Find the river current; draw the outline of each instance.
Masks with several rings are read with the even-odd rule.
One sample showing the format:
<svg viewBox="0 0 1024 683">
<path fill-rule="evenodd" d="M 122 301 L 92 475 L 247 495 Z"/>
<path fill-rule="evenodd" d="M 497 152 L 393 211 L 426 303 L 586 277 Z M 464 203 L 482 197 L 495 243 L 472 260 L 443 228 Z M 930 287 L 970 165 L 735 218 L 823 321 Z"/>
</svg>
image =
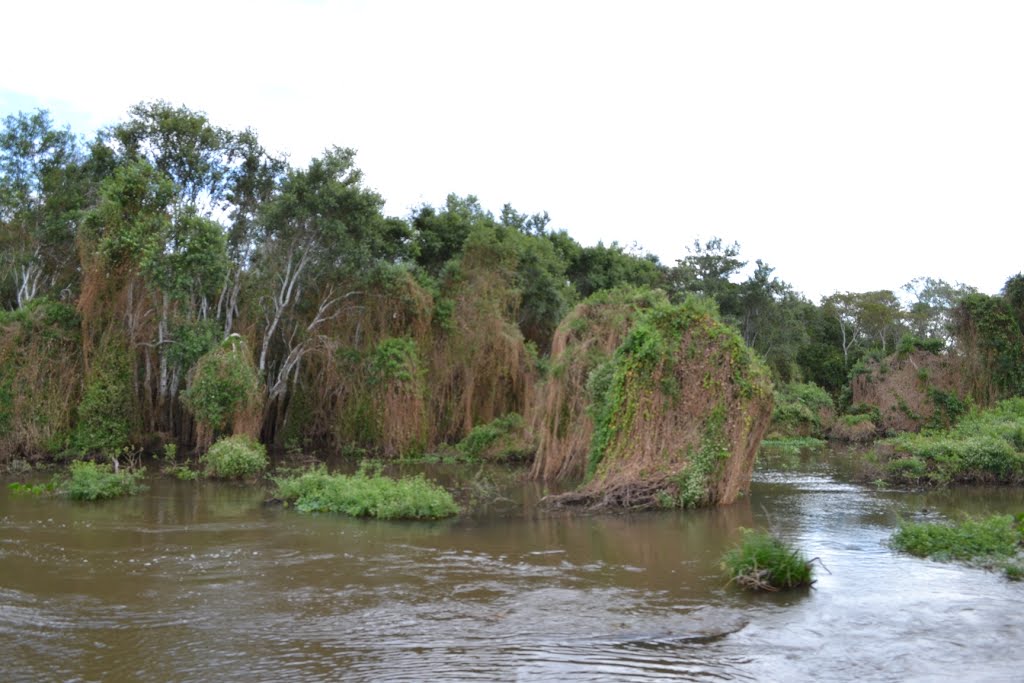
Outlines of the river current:
<svg viewBox="0 0 1024 683">
<path fill-rule="evenodd" d="M 1024 585 L 983 569 L 933 562 L 894 553 L 885 543 L 901 519 L 930 519 L 1024 510 L 1024 491 L 1004 488 L 910 494 L 851 482 L 844 465 L 851 456 L 828 452 L 760 461 L 750 495 L 732 506 L 711 510 L 592 516 L 542 513 L 535 504 L 543 491 L 508 470 L 473 470 L 479 509 L 450 521 L 419 523 L 358 520 L 332 515 L 310 515 L 263 504 L 267 491 L 233 484 L 150 479 L 148 492 L 134 498 L 90 504 L 0 492 L 0 681 L 413 681 L 654 680 L 849 681 L 1024 680 Z M 718 560 L 745 527 L 769 528 L 820 562 L 812 589 L 754 596 L 726 584 Z M 468 474 L 439 469 L 429 473 L 443 481 Z"/>
</svg>

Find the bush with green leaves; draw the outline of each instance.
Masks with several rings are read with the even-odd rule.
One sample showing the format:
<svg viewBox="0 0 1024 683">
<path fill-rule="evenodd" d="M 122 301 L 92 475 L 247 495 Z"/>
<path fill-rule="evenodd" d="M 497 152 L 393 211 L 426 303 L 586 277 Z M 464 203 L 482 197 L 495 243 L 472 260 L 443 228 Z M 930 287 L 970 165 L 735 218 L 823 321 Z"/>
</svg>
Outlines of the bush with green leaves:
<svg viewBox="0 0 1024 683">
<path fill-rule="evenodd" d="M 801 553 L 777 537 L 765 531 L 742 529 L 741 542 L 722 557 L 721 566 L 731 581 L 744 588 L 754 590 L 775 591 L 810 586 L 813 582 L 812 575 L 813 563 L 804 558 Z"/>
<path fill-rule="evenodd" d="M 794 383 L 779 386 L 775 391 L 771 432 L 786 436 L 822 436 L 829 425 L 826 420 L 834 413 L 835 406 L 831 396 L 823 389 L 812 383 Z"/>
<path fill-rule="evenodd" d="M 144 475 L 141 471 L 124 470 L 114 471 L 111 465 L 82 460 L 71 463 L 68 478 L 61 488 L 70 499 L 91 501 L 114 498 L 139 493 L 143 488 L 140 482 Z"/>
<path fill-rule="evenodd" d="M 182 401 L 199 423 L 215 431 L 223 429 L 234 416 L 253 407 L 259 402 L 262 392 L 262 384 L 247 347 L 241 337 L 233 334 L 220 345 L 202 356 L 191 371 L 188 388 L 181 395 Z"/>
<path fill-rule="evenodd" d="M 457 444 L 456 449 L 465 457 L 471 459 L 483 458 L 508 460 L 529 457 L 536 448 L 524 436 L 524 420 L 518 413 L 509 413 L 485 424 L 474 427 L 464 439 Z"/>
<path fill-rule="evenodd" d="M 283 476 L 274 478 L 277 487 L 275 497 L 295 506 L 300 512 L 317 512 L 340 513 L 356 517 L 373 517 L 381 519 L 438 519 L 458 514 L 459 508 L 448 491 L 420 476 L 395 479 L 362 470 L 353 475 L 329 474 L 323 466 L 295 475 Z"/>
<path fill-rule="evenodd" d="M 235 479 L 258 475 L 265 470 L 269 463 L 265 446 L 251 437 L 244 435 L 235 435 L 223 438 L 214 443 L 200 459 L 205 466 L 206 475 L 214 478 Z"/>
</svg>

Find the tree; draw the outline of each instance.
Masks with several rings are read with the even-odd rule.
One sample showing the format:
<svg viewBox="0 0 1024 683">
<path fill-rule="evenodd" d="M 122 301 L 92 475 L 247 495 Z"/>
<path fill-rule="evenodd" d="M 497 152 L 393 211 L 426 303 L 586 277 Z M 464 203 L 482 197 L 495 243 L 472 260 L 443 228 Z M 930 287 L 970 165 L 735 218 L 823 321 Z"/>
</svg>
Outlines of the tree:
<svg viewBox="0 0 1024 683">
<path fill-rule="evenodd" d="M 200 214 L 208 216 L 223 205 L 231 173 L 230 165 L 235 155 L 232 136 L 228 131 L 212 125 L 205 114 L 183 107 L 175 107 L 164 101 L 138 103 L 130 108 L 128 121 L 110 128 L 105 135 L 109 143 L 117 146 L 123 159 L 145 159 L 173 182 L 177 190 L 176 204 L 194 206 Z"/>
<path fill-rule="evenodd" d="M 905 284 L 902 289 L 914 298 L 906 314 L 906 320 L 913 334 L 922 339 L 941 339 L 945 344 L 951 340 L 952 311 L 966 295 L 977 292 L 975 288 L 961 283 L 951 285 L 943 280 L 929 277 L 918 277 Z"/>
<path fill-rule="evenodd" d="M 601 241 L 596 246 L 579 248 L 573 252 L 569 261 L 566 274 L 571 283 L 575 286 L 580 298 L 585 298 L 598 291 L 628 285 L 639 287 L 656 287 L 662 284 L 664 277 L 664 271 L 656 256 L 650 254 L 642 255 L 628 251 L 615 241 L 606 247 Z M 550 233 L 549 236 L 557 248 L 565 249 L 569 240 L 557 237 L 566 233 Z"/>
<path fill-rule="evenodd" d="M 454 258 L 461 252 L 466 239 L 475 227 L 496 225 L 493 215 L 483 209 L 475 196 L 469 195 L 464 198 L 449 193 L 444 209 L 440 210 L 428 205 L 422 206 L 413 216 L 411 221 L 416 249 L 416 262 L 429 273 L 436 277 L 447 262 Z"/>
<path fill-rule="evenodd" d="M 362 187 L 362 173 L 354 166 L 354 150 L 335 147 L 311 161 L 307 169 L 290 171 L 285 177 L 273 199 L 264 205 L 261 215 L 262 239 L 258 253 L 254 255 L 255 274 L 261 290 L 260 306 L 265 316 L 257 367 L 266 376 L 270 400 L 283 397 L 304 356 L 309 350 L 319 327 L 342 312 L 341 303 L 357 293 L 342 291 L 346 279 L 378 256 L 388 253 L 388 228 L 395 227 L 380 214 L 383 202 L 379 195 Z"/>
<path fill-rule="evenodd" d="M 757 268 L 747 280 L 740 284 L 737 299 L 740 331 L 746 343 L 757 351 L 766 359 L 776 378 L 785 381 L 793 380 L 797 372 L 797 356 L 801 347 L 807 344 L 808 336 L 801 314 L 802 309 L 809 304 L 786 283 L 773 276 L 774 270 L 762 261 L 757 259 Z"/>
<path fill-rule="evenodd" d="M 0 247 L 3 255 L 0 259 L 0 276 L 14 291 L 13 302 L 18 308 L 40 294 L 67 285 L 74 263 L 74 238 L 78 213 L 83 206 L 80 168 L 81 154 L 77 138 L 67 129 L 55 129 L 47 111 L 39 110 L 32 114 L 21 113 L 6 117 L 0 139 Z"/>
<path fill-rule="evenodd" d="M 669 271 L 669 286 L 671 296 L 677 301 L 684 299 L 687 294 L 695 293 L 716 300 L 724 320 L 735 322 L 738 312 L 739 286 L 729 279 L 747 264 L 738 259 L 740 248 L 738 243 L 724 244 L 721 238 L 713 237 L 702 245 L 699 240 L 695 239 L 692 246 L 687 248 L 688 256 L 676 261 L 677 265 Z"/>
</svg>

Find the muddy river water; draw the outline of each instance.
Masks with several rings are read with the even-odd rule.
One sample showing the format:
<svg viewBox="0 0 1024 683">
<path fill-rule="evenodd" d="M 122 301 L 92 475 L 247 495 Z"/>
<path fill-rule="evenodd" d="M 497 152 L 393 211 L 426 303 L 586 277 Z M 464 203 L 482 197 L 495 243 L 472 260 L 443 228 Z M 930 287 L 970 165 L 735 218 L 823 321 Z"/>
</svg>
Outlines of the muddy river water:
<svg viewBox="0 0 1024 683">
<path fill-rule="evenodd" d="M 893 554 L 884 544 L 900 520 L 1024 510 L 1024 492 L 1000 488 L 925 494 L 881 490 L 849 481 L 841 454 L 828 453 L 760 462 L 750 497 L 716 510 L 591 517 L 543 514 L 534 507 L 541 490 L 504 471 L 474 471 L 482 511 L 445 522 L 401 523 L 306 515 L 262 504 L 266 491 L 236 485 L 152 479 L 148 492 L 132 499 L 86 504 L 0 492 L 0 681 L 555 680 L 993 680 L 1024 680 L 1024 588 L 995 573 Z M 789 594 L 749 595 L 725 584 L 717 560 L 744 527 L 770 527 L 824 564 L 814 588 Z"/>
</svg>

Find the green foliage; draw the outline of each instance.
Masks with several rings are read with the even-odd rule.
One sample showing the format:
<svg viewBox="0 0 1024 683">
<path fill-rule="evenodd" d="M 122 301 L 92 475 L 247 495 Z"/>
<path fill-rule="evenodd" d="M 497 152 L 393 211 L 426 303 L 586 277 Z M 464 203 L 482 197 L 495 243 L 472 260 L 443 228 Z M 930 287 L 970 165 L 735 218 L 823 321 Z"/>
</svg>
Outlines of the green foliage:
<svg viewBox="0 0 1024 683">
<path fill-rule="evenodd" d="M 133 471 L 125 469 L 115 472 L 110 464 L 100 464 L 90 461 L 75 461 L 70 464 L 69 477 L 61 487 L 72 500 L 93 501 L 137 494 L 143 488 L 140 482 L 144 475 L 142 471 Z"/>
<path fill-rule="evenodd" d="M 450 493 L 420 476 L 396 480 L 376 473 L 369 473 L 364 469 L 354 475 L 328 474 L 325 468 L 321 467 L 297 475 L 274 478 L 277 489 L 274 496 L 293 505 L 301 512 L 318 512 L 341 513 L 357 517 L 375 517 L 381 519 L 437 519 L 457 514 L 459 510 Z"/>
<path fill-rule="evenodd" d="M 812 565 L 796 550 L 778 538 L 767 532 L 748 529 L 742 529 L 742 537 L 740 543 L 721 558 L 721 567 L 731 581 L 747 589 L 774 591 L 810 586 L 813 582 L 812 575 Z"/>
<path fill-rule="evenodd" d="M 110 340 L 103 345 L 93 359 L 86 380 L 85 389 L 77 409 L 77 419 L 71 440 L 74 448 L 82 453 L 102 453 L 112 457 L 130 443 L 132 431 L 132 418 L 135 414 L 131 385 L 131 358 L 125 344 L 118 340 Z"/>
<path fill-rule="evenodd" d="M 27 484 L 20 482 L 13 482 L 8 484 L 8 488 L 13 495 L 27 495 L 38 496 L 51 494 L 59 490 L 62 483 L 60 477 L 55 477 L 49 481 L 37 484 Z"/>
<path fill-rule="evenodd" d="M 897 353 L 902 356 L 906 356 L 916 350 L 921 350 L 936 354 L 941 352 L 945 347 L 945 341 L 941 338 L 931 338 L 923 339 L 909 333 L 902 335 L 897 348 Z"/>
<path fill-rule="evenodd" d="M 413 339 L 406 337 L 394 337 L 381 340 L 374 349 L 369 360 L 372 382 L 381 384 L 393 381 L 406 383 L 420 380 L 423 372 L 418 347 Z"/>
<path fill-rule="evenodd" d="M 688 454 L 688 464 L 676 478 L 678 489 L 678 505 L 683 508 L 694 508 L 706 504 L 710 485 L 718 475 L 720 469 L 731 454 L 724 432 L 725 411 L 723 406 L 718 406 L 708 418 L 699 449 Z"/>
<path fill-rule="evenodd" d="M 988 566 L 1002 566 L 1010 579 L 1020 579 L 1021 569 L 1017 556 L 1024 539 L 1021 516 L 996 515 L 983 519 L 969 519 L 956 524 L 924 523 L 904 522 L 890 540 L 890 544 L 896 549 L 920 557 L 927 557 L 940 561 L 961 561 Z"/>
<path fill-rule="evenodd" d="M 464 439 L 457 444 L 456 448 L 465 457 L 469 459 L 487 458 L 504 460 L 517 459 L 531 455 L 535 447 L 523 437 L 524 421 L 518 413 L 509 413 L 483 425 L 476 425 Z"/>
<path fill-rule="evenodd" d="M 689 297 L 680 305 L 662 304 L 641 312 L 632 328 L 613 356 L 607 367 L 598 367 L 588 382 L 588 391 L 598 392 L 590 409 L 594 424 L 594 433 L 587 468 L 588 477 L 593 476 L 615 442 L 618 434 L 627 429 L 637 417 L 637 400 L 646 390 L 656 388 L 647 386 L 656 369 L 663 366 L 667 369 L 664 376 L 670 376 L 684 332 L 692 328 L 714 337 L 725 355 L 729 357 L 733 372 L 732 380 L 740 395 L 748 397 L 761 392 L 770 384 L 767 380 L 767 370 L 734 330 L 719 323 L 714 302 L 703 297 Z M 696 489 L 696 482 L 707 478 L 714 468 L 709 469 L 715 460 L 709 456 L 708 462 L 692 470 L 684 483 L 687 490 Z M 684 491 L 681 501 L 688 506 L 695 498 Z M 662 383 L 656 390 L 674 396 Z M 717 447 L 709 445 L 706 453 L 717 452 Z M 708 445 L 716 440 L 706 436 Z"/>
<path fill-rule="evenodd" d="M 168 208 L 174 197 L 174 184 L 145 160 L 139 160 L 119 166 L 100 186 L 100 202 L 87 214 L 83 228 L 85 232 L 97 246 L 97 250 L 110 274 L 137 267 L 142 260 L 160 252 L 170 225 Z"/>
<path fill-rule="evenodd" d="M 767 438 L 761 441 L 760 453 L 776 453 L 786 455 L 796 455 L 805 450 L 819 450 L 825 448 L 829 442 L 813 437 L 782 437 L 778 438 Z"/>
<path fill-rule="evenodd" d="M 243 478 L 258 475 L 268 466 L 269 462 L 265 446 L 251 437 L 244 435 L 236 435 L 223 438 L 214 443 L 200 459 L 205 466 L 206 476 L 229 479 Z"/>
<path fill-rule="evenodd" d="M 221 337 L 223 327 L 214 320 L 198 320 L 196 321 L 180 321 L 171 326 L 171 338 L 175 341 L 168 347 L 167 356 L 172 365 L 180 369 L 183 373 L 187 373 L 199 360 L 203 356 L 216 346 Z"/>
<path fill-rule="evenodd" d="M 859 403 L 850 406 L 840 420 L 846 424 L 851 426 L 867 422 L 878 424 L 881 418 L 879 408 L 875 406 L 865 403 Z"/>
<path fill-rule="evenodd" d="M 967 414 L 952 428 L 943 430 L 927 429 L 918 434 L 904 433 L 885 442 L 894 450 L 894 457 L 886 466 L 886 473 L 890 479 L 899 483 L 923 483 L 933 485 L 943 485 L 954 482 L 982 482 L 1015 484 L 1024 481 L 1024 398 L 1007 399 L 988 410 L 975 410 Z"/>
<path fill-rule="evenodd" d="M 800 434 L 821 436 L 823 427 L 822 420 L 822 412 L 831 413 L 834 409 L 834 404 L 830 395 L 823 389 L 812 383 L 789 383 L 776 388 L 772 421 L 772 431 L 788 435 L 796 435 Z"/>
<path fill-rule="evenodd" d="M 652 288 L 661 285 L 665 277 L 665 270 L 652 254 L 642 255 L 631 253 L 615 242 L 607 246 L 600 242 L 594 247 L 581 247 L 573 242 L 565 233 L 552 233 L 549 238 L 554 242 L 556 247 L 568 256 L 567 276 L 582 298 L 586 298 L 599 291 L 621 287 Z"/>
<path fill-rule="evenodd" d="M 1021 328 L 1010 304 L 1006 299 L 979 294 L 971 294 L 964 297 L 953 313 L 955 336 L 969 354 L 979 355 L 986 375 L 978 379 L 974 397 L 984 405 L 991 397 L 1000 398 L 1024 395 L 1024 332 Z"/>
<path fill-rule="evenodd" d="M 942 391 L 933 387 L 928 387 L 927 392 L 935 408 L 927 426 L 934 428 L 949 428 L 956 424 L 970 410 L 972 403 L 970 398 L 962 399 L 953 393 Z"/>
<path fill-rule="evenodd" d="M 257 405 L 262 395 L 262 384 L 247 347 L 240 337 L 234 335 L 201 357 L 192 371 L 188 388 L 181 395 L 182 402 L 192 413 L 197 421 L 215 430 L 223 429 L 232 417 Z"/>
</svg>

